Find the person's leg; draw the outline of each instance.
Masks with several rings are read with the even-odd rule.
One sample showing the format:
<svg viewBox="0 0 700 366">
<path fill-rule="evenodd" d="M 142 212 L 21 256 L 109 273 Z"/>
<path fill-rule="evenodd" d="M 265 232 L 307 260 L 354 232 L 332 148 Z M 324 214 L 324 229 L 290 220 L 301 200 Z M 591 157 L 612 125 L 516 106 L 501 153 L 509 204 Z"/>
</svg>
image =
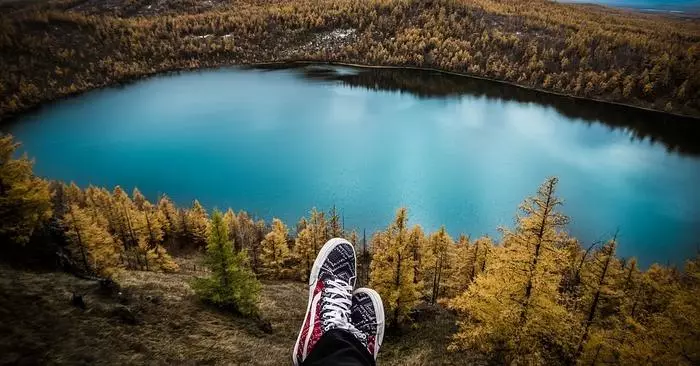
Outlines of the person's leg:
<svg viewBox="0 0 700 366">
<path fill-rule="evenodd" d="M 359 341 L 354 334 L 346 330 L 340 329 L 332 329 L 324 334 L 319 340 L 312 351 L 302 363 L 303 366 L 325 366 L 329 365 L 346 366 L 372 366 L 376 365 L 375 358 L 368 351 L 366 345 Z"/>
<path fill-rule="evenodd" d="M 306 314 L 293 351 L 293 362 L 295 366 L 301 365 L 313 353 L 318 354 L 317 362 L 328 362 L 328 364 L 336 364 L 333 360 L 322 361 L 322 356 L 328 354 L 336 349 L 345 349 L 344 355 L 348 355 L 352 350 L 352 339 L 332 331 L 341 330 L 356 334 L 355 338 L 363 336 L 350 322 L 350 309 L 352 302 L 352 290 L 355 284 L 356 274 L 356 260 L 354 248 L 346 239 L 336 238 L 328 241 L 321 249 L 313 265 L 309 280 L 309 296 Z M 366 363 L 355 363 L 355 365 L 363 365 Z"/>
<path fill-rule="evenodd" d="M 312 351 L 303 362 L 303 366 L 337 365 L 341 366 L 376 365 L 376 358 L 384 336 L 385 319 L 382 301 L 378 293 L 372 289 L 364 288 L 358 288 L 352 295 L 352 304 L 350 310 L 350 321 L 353 327 L 353 331 L 342 329 L 334 329 L 327 332 L 320 338 Z"/>
</svg>

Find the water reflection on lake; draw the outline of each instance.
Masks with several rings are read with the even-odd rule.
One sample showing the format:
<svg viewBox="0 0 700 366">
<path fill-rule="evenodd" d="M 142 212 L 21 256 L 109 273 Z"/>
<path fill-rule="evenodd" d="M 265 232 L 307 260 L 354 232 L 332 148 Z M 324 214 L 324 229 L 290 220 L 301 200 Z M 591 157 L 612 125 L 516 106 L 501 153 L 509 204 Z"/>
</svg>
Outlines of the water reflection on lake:
<svg viewBox="0 0 700 366">
<path fill-rule="evenodd" d="M 452 234 L 497 235 L 497 225 L 511 225 L 517 205 L 549 175 L 560 176 L 560 194 L 565 200 L 564 212 L 572 216 L 570 231 L 585 243 L 607 238 L 619 229 L 621 256 L 638 256 L 644 265 L 654 261 L 678 263 L 695 252 L 700 217 L 698 121 L 542 94 L 501 84 L 431 73 L 322 67 L 318 66 L 278 70 L 219 69 L 153 78 L 121 88 L 101 90 L 49 106 L 13 124 L 10 129 L 37 160 L 36 170 L 40 175 L 87 185 L 138 187 L 152 199 L 164 191 L 182 205 L 197 197 L 208 207 L 244 209 L 268 219 L 275 215 L 292 224 L 312 207 L 328 208 L 334 204 L 342 210 L 346 227 L 373 230 L 387 225 L 399 205 L 409 206 L 411 220 L 433 231 L 444 223 Z"/>
</svg>

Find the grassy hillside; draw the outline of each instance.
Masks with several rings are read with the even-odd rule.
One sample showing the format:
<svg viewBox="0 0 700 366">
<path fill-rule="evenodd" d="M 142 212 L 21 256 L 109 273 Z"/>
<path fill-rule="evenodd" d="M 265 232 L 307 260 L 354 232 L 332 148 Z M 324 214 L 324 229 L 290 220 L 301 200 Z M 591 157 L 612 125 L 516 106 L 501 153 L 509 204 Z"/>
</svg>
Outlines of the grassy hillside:
<svg viewBox="0 0 700 366">
<path fill-rule="evenodd" d="M 260 306 L 264 317 L 271 323 L 272 331 L 263 330 L 257 322 L 220 312 L 201 303 L 194 295 L 188 284 L 195 274 L 204 275 L 192 269 L 198 262 L 192 258 L 178 258 L 181 273 L 169 274 L 140 271 L 125 271 L 117 277 L 122 289 L 104 292 L 98 281 L 82 279 L 60 272 L 31 272 L 0 266 L 0 364 L 203 364 L 239 364 L 282 365 L 290 363 L 291 351 L 304 315 L 308 293 L 304 283 L 291 281 L 264 281 Z M 454 329 L 454 316 L 442 308 L 423 308 L 421 317 L 414 327 L 387 336 L 378 360 L 385 365 L 460 364 L 466 355 L 445 352 L 448 337 Z M 74 293 L 83 295 L 85 310 L 73 305 L 71 298 Z"/>
</svg>

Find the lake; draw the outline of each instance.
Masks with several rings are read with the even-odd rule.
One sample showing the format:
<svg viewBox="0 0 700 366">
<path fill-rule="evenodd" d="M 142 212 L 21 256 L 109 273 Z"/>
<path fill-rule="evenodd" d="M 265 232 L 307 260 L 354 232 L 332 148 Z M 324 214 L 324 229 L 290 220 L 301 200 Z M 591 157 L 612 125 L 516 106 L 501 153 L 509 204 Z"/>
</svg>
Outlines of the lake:
<svg viewBox="0 0 700 366">
<path fill-rule="evenodd" d="M 632 9 L 640 11 L 649 12 L 674 13 L 675 14 L 683 13 L 691 15 L 695 15 L 700 14 L 700 1 L 696 0 L 560 0 L 560 2 L 577 3 L 585 3 L 596 4 L 614 7 Z"/>
<path fill-rule="evenodd" d="M 452 235 L 496 235 L 499 225 L 512 225 L 518 204 L 551 174 L 560 177 L 559 194 L 566 201 L 562 211 L 571 216 L 570 232 L 586 244 L 618 234 L 620 256 L 637 256 L 644 265 L 656 262 L 679 264 L 697 251 L 700 222 L 700 145 L 700 121 L 535 92 L 502 84 L 429 72 L 354 69 L 345 67 L 312 66 L 264 70 L 228 68 L 159 76 L 117 88 L 106 88 L 49 105 L 3 127 L 23 143 L 23 150 L 36 159 L 35 172 L 49 178 L 108 187 L 119 185 L 129 190 L 137 185 L 152 201 L 165 192 L 182 206 L 197 198 L 207 207 L 243 209 L 266 220 L 276 216 L 291 226 L 312 207 L 327 209 L 334 205 L 342 211 L 345 227 L 372 230 L 387 226 L 399 206 L 409 207 L 410 221 L 432 231 L 444 224 Z"/>
</svg>

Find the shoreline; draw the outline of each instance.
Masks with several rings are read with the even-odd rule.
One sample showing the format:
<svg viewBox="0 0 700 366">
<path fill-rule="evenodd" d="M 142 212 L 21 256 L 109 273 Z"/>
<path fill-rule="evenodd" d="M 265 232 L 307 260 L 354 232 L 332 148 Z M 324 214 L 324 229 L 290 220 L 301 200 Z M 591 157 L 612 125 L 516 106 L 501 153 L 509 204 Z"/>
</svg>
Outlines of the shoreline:
<svg viewBox="0 0 700 366">
<path fill-rule="evenodd" d="M 433 68 L 407 66 L 373 65 L 334 61 L 325 61 L 297 60 L 295 61 L 271 62 L 254 64 L 238 65 L 239 66 L 246 66 L 259 67 L 281 65 L 287 64 L 310 65 L 316 64 L 321 65 L 344 66 L 362 69 L 376 69 L 399 70 L 405 70 L 421 72 L 435 72 L 440 74 L 480 80 L 507 85 L 531 91 L 562 97 L 591 102 L 601 103 L 623 107 L 632 108 L 639 110 L 672 116 L 676 117 L 692 119 L 700 121 L 700 116 L 689 115 L 655 109 L 647 107 L 595 98 L 591 98 L 572 95 L 536 88 L 507 81 L 469 74 Z"/>
<path fill-rule="evenodd" d="M 10 125 L 25 116 L 52 104 L 100 89 L 125 87 L 130 84 L 154 77 L 165 76 L 172 74 L 210 70 L 221 68 L 261 68 L 273 66 L 292 66 L 296 65 L 306 66 L 319 65 L 342 66 L 364 69 L 405 70 L 419 72 L 431 72 L 463 78 L 468 78 L 496 83 L 539 93 L 589 102 L 600 103 L 663 115 L 693 120 L 700 122 L 700 116 L 690 115 L 665 111 L 637 105 L 595 98 L 583 97 L 533 87 L 502 80 L 458 72 L 426 67 L 383 65 L 374 65 L 341 61 L 334 61 L 330 60 L 324 61 L 305 59 L 292 60 L 225 64 L 198 67 L 194 68 L 175 68 L 140 74 L 87 89 L 41 101 L 23 110 L 5 115 L 0 117 L 0 127 Z"/>
<path fill-rule="evenodd" d="M 635 6 L 627 4 L 611 3 L 605 1 L 583 0 L 555 0 L 556 2 L 569 5 L 578 6 L 602 7 L 613 11 L 618 10 L 641 14 L 650 15 L 666 16 L 671 17 L 696 19 L 700 18 L 700 5 L 691 6 L 659 7 L 637 5 Z"/>
</svg>

